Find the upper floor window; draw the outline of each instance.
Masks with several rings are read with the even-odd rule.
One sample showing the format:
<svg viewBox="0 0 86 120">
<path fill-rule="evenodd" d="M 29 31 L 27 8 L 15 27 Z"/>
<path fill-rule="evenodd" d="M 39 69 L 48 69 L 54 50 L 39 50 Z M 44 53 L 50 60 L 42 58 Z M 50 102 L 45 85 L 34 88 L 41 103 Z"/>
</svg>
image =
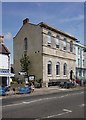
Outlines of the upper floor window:
<svg viewBox="0 0 86 120">
<path fill-rule="evenodd" d="M 80 66 L 80 59 L 78 59 L 78 66 Z"/>
<path fill-rule="evenodd" d="M 48 61 L 48 75 L 51 75 L 52 73 L 52 62 L 50 61 Z"/>
<path fill-rule="evenodd" d="M 80 48 L 78 46 L 78 53 L 80 56 Z"/>
<path fill-rule="evenodd" d="M 84 56 L 84 48 L 82 51 L 82 56 Z"/>
<path fill-rule="evenodd" d="M 59 48 L 59 36 L 57 36 L 56 39 L 56 48 Z"/>
<path fill-rule="evenodd" d="M 73 43 L 74 42 L 70 41 L 70 52 L 73 52 Z"/>
<path fill-rule="evenodd" d="M 60 75 L 60 63 L 58 61 L 56 64 L 56 75 Z"/>
<path fill-rule="evenodd" d="M 65 62 L 63 69 L 64 67 L 64 75 L 67 75 L 67 64 Z"/>
<path fill-rule="evenodd" d="M 51 46 L 51 34 L 52 33 L 48 32 L 48 46 Z"/>
<path fill-rule="evenodd" d="M 64 42 L 63 47 L 64 45 L 63 50 L 66 50 L 66 39 L 64 37 Z"/>
<path fill-rule="evenodd" d="M 83 61 L 83 68 L 84 66 L 84 59 Z"/>
<path fill-rule="evenodd" d="M 24 39 L 25 51 L 27 51 L 27 38 Z"/>
</svg>

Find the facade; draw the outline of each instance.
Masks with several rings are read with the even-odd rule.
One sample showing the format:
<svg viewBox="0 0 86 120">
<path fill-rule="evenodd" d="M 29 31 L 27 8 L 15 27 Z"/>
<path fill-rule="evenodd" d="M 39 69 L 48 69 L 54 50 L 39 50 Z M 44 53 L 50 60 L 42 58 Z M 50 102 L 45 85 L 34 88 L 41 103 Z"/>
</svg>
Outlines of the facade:
<svg viewBox="0 0 86 120">
<path fill-rule="evenodd" d="M 14 38 L 13 40 L 14 56 L 14 65 L 15 77 L 17 78 L 21 77 L 17 74 L 21 71 L 20 60 L 25 50 L 30 59 L 29 74 L 31 75 L 35 75 L 35 79 L 37 80 L 42 77 L 43 83 L 47 87 L 49 82 L 66 81 L 70 79 L 74 79 L 74 78 L 76 71 L 75 67 L 76 59 L 75 48 L 75 44 L 76 38 L 68 34 L 53 27 L 49 25 L 42 22 L 36 25 L 29 23 L 29 19 L 28 18 L 23 21 L 23 26 Z"/>
<path fill-rule="evenodd" d="M 85 46 L 78 42 L 76 42 L 76 78 L 82 80 L 86 80 L 86 46 Z"/>
<path fill-rule="evenodd" d="M 10 86 L 10 77 L 14 76 L 14 75 L 10 73 L 10 52 L 9 51 L 4 44 L 3 41 L 4 36 L 0 36 L 0 86 Z"/>
</svg>

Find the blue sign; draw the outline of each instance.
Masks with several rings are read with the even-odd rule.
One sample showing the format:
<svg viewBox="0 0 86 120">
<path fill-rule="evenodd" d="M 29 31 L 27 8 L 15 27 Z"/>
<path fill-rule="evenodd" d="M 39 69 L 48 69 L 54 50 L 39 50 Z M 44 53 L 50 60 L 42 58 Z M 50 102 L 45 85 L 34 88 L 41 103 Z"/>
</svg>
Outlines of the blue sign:
<svg viewBox="0 0 86 120">
<path fill-rule="evenodd" d="M 0 88 L 0 95 L 5 95 L 5 88 Z"/>
<path fill-rule="evenodd" d="M 20 87 L 20 93 L 30 93 L 30 87 Z"/>
</svg>

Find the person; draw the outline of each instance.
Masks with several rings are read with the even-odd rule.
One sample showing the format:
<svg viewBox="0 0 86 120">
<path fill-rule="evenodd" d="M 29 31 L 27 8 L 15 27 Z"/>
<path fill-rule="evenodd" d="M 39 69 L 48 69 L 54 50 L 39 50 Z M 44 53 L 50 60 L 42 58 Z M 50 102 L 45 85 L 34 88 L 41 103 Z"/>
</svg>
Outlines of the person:
<svg viewBox="0 0 86 120">
<path fill-rule="evenodd" d="M 31 87 L 31 92 L 35 91 L 34 90 L 34 86 L 32 82 Z"/>
</svg>

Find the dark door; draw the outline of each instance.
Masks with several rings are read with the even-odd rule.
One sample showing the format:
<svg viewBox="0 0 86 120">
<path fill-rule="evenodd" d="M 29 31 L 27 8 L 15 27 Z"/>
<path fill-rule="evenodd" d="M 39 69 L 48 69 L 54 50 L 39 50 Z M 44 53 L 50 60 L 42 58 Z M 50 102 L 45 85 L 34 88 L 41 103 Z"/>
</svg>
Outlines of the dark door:
<svg viewBox="0 0 86 120">
<path fill-rule="evenodd" d="M 72 81 L 73 77 L 73 71 L 71 69 L 70 74 L 70 78 Z"/>
</svg>

